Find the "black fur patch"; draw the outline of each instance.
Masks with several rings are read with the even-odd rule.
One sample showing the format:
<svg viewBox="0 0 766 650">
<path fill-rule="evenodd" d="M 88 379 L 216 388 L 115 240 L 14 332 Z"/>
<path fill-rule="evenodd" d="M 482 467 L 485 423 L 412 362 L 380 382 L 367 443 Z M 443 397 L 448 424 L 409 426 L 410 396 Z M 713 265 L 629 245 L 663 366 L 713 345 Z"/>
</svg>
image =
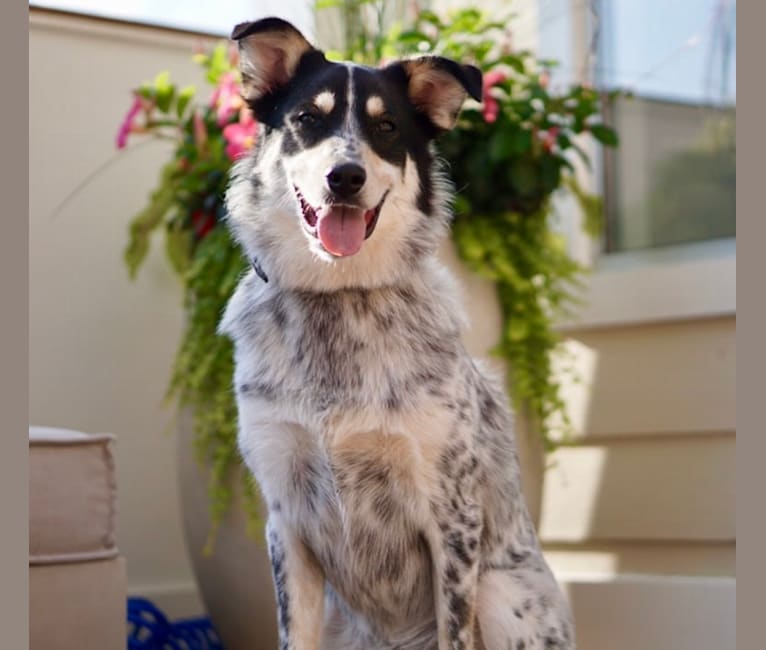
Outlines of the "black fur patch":
<svg viewBox="0 0 766 650">
<path fill-rule="evenodd" d="M 454 616 L 459 626 L 463 627 L 467 621 L 469 611 L 468 604 L 465 597 L 454 592 L 452 592 L 449 597 L 449 607 L 450 611 Z"/>
<path fill-rule="evenodd" d="M 285 569 L 285 551 L 281 541 L 276 531 L 270 529 L 268 533 L 268 547 L 272 568 L 272 573 L 275 587 L 278 610 L 278 619 L 280 631 L 280 648 L 287 648 L 288 631 L 290 626 L 290 609 L 289 596 L 286 581 L 287 581 Z"/>
</svg>

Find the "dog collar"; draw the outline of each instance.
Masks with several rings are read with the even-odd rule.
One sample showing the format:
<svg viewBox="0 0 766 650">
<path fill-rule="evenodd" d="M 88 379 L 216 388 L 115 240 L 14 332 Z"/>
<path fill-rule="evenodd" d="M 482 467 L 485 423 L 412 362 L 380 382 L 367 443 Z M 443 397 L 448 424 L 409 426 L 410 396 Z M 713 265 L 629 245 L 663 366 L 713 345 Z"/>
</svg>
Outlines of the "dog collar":
<svg viewBox="0 0 766 650">
<path fill-rule="evenodd" d="M 268 277 L 262 268 L 257 258 L 252 256 L 251 261 L 253 269 L 258 276 L 265 282 L 268 283 Z"/>
</svg>

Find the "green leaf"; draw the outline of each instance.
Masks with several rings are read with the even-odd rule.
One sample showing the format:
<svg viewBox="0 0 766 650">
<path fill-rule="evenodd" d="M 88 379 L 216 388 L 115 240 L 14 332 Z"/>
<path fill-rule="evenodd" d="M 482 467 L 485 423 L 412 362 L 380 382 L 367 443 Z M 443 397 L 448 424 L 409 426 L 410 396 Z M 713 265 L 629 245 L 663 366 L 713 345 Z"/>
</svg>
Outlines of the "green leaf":
<svg viewBox="0 0 766 650">
<path fill-rule="evenodd" d="M 179 91 L 176 107 L 177 117 L 182 118 L 189 103 L 195 94 L 196 90 L 194 85 L 189 85 Z"/>
<path fill-rule="evenodd" d="M 347 58 L 344 52 L 337 50 L 330 49 L 325 52 L 325 56 L 328 60 L 336 62 L 341 62 Z"/>
<path fill-rule="evenodd" d="M 525 66 L 522 57 L 514 55 L 503 55 L 497 62 L 507 65 L 519 74 L 524 74 L 525 70 Z"/>
<path fill-rule="evenodd" d="M 542 188 L 542 192 L 551 193 L 560 185 L 561 168 L 561 164 L 559 159 L 551 155 L 544 155 L 540 161 L 540 181 Z"/>
<path fill-rule="evenodd" d="M 532 147 L 532 139 L 533 137 L 531 131 L 524 129 L 518 129 L 515 133 L 512 144 L 512 153 L 517 154 L 523 154 L 529 152 Z"/>
<path fill-rule="evenodd" d="M 155 92 L 153 87 L 146 81 L 143 85 L 134 91 L 139 95 L 145 99 L 150 100 L 154 99 Z"/>
<path fill-rule="evenodd" d="M 157 91 L 156 100 L 157 107 L 161 112 L 166 113 L 169 111 L 175 95 L 175 87 L 171 85 L 163 87 Z"/>
<path fill-rule="evenodd" d="M 480 10 L 473 8 L 467 8 L 456 12 L 451 16 L 452 20 L 448 28 L 450 32 L 458 32 L 475 33 L 480 30 L 476 29 L 482 19 L 482 14 Z"/>
<path fill-rule="evenodd" d="M 159 92 L 167 88 L 170 84 L 170 75 L 169 71 L 161 71 L 155 78 L 153 82 L 154 89 Z"/>
<path fill-rule="evenodd" d="M 428 10 L 423 10 L 417 15 L 417 20 L 429 23 L 435 26 L 440 29 L 444 28 L 444 24 L 437 14 L 432 11 Z"/>
<path fill-rule="evenodd" d="M 530 330 L 530 326 L 528 322 L 519 318 L 511 317 L 507 327 L 507 334 L 510 340 L 515 343 L 518 343 L 524 340 L 528 335 Z"/>
<path fill-rule="evenodd" d="M 583 213 L 584 219 L 584 229 L 587 234 L 594 238 L 600 237 L 603 232 L 605 218 L 602 199 L 597 195 L 588 193 L 582 187 L 574 175 L 569 175 L 564 178 L 564 184 L 574 195 Z"/>
<path fill-rule="evenodd" d="M 454 199 L 454 212 L 459 215 L 466 215 L 470 214 L 471 209 L 471 205 L 467 198 L 461 194 L 457 194 Z"/>
<path fill-rule="evenodd" d="M 219 81 L 221 76 L 226 72 L 230 71 L 230 64 L 228 58 L 228 47 L 226 42 L 220 42 L 214 49 L 206 65 L 208 69 L 206 78 L 211 84 L 216 85 Z"/>
<path fill-rule="evenodd" d="M 505 127 L 507 128 L 499 128 L 497 132 L 493 134 L 489 142 L 489 156 L 491 161 L 495 162 L 528 153 L 531 149 L 532 143 L 532 133 L 526 129 Z"/>
<path fill-rule="evenodd" d="M 193 235 L 191 231 L 185 228 L 181 219 L 177 219 L 169 224 L 166 233 L 166 253 L 171 265 L 180 276 L 189 268 L 191 262 L 193 243 Z"/>
<path fill-rule="evenodd" d="M 420 43 L 427 42 L 430 47 L 433 43 L 431 38 L 422 32 L 415 30 L 411 30 L 400 33 L 396 41 L 406 45 L 419 45 Z"/>
<path fill-rule="evenodd" d="M 491 161 L 496 162 L 508 158 L 514 150 L 515 132 L 503 129 L 493 134 L 489 142 L 489 156 Z"/>
<path fill-rule="evenodd" d="M 533 166 L 530 162 L 522 159 L 517 159 L 511 165 L 509 171 L 509 178 L 513 186 L 518 193 L 523 196 L 530 196 L 535 193 L 538 189 L 537 175 Z"/>
<path fill-rule="evenodd" d="M 175 177 L 176 163 L 174 159 L 163 168 L 160 183 L 151 195 L 148 205 L 134 217 L 129 226 L 129 240 L 124 253 L 124 260 L 128 268 L 129 276 L 133 279 L 148 252 L 151 234 L 155 231 L 174 204 L 175 196 Z"/>
<path fill-rule="evenodd" d="M 590 130 L 593 135 L 598 141 L 607 146 L 617 147 L 619 143 L 618 135 L 614 129 L 602 124 L 594 124 L 590 126 Z"/>
</svg>

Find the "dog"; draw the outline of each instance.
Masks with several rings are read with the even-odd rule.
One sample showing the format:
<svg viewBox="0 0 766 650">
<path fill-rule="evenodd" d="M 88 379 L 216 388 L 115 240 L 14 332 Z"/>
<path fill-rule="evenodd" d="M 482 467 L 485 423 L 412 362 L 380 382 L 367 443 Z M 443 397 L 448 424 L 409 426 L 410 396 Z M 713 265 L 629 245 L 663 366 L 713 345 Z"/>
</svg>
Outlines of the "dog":
<svg viewBox="0 0 766 650">
<path fill-rule="evenodd" d="M 522 495 L 511 413 L 500 383 L 467 355 L 458 334 L 465 325 L 454 280 L 436 259 L 437 246 L 448 232 L 452 189 L 434 151 L 434 138 L 454 126 L 465 98 L 481 99 L 482 75 L 477 68 L 433 55 L 399 60 L 378 68 L 329 61 L 295 27 L 279 18 L 239 24 L 231 36 L 239 46 L 243 96 L 260 125 L 255 149 L 235 164 L 226 197 L 229 228 L 253 263 L 227 305 L 218 330 L 234 341 L 239 450 L 259 485 L 268 513 L 266 537 L 273 572 L 281 650 L 471 650 L 574 649 L 574 629 L 567 603 L 544 559 Z"/>
</svg>

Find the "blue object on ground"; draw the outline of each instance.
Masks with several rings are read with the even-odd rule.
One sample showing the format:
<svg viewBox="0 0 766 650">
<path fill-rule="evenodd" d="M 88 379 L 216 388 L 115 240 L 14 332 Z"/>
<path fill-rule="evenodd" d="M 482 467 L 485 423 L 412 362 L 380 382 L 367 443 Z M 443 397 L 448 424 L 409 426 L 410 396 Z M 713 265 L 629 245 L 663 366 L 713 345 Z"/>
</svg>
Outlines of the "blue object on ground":
<svg viewBox="0 0 766 650">
<path fill-rule="evenodd" d="M 130 597 L 127 604 L 128 639 L 127 650 L 225 650 L 209 618 L 203 617 L 184 619 L 170 622 L 160 609 L 149 600 L 137 597 Z"/>
</svg>

